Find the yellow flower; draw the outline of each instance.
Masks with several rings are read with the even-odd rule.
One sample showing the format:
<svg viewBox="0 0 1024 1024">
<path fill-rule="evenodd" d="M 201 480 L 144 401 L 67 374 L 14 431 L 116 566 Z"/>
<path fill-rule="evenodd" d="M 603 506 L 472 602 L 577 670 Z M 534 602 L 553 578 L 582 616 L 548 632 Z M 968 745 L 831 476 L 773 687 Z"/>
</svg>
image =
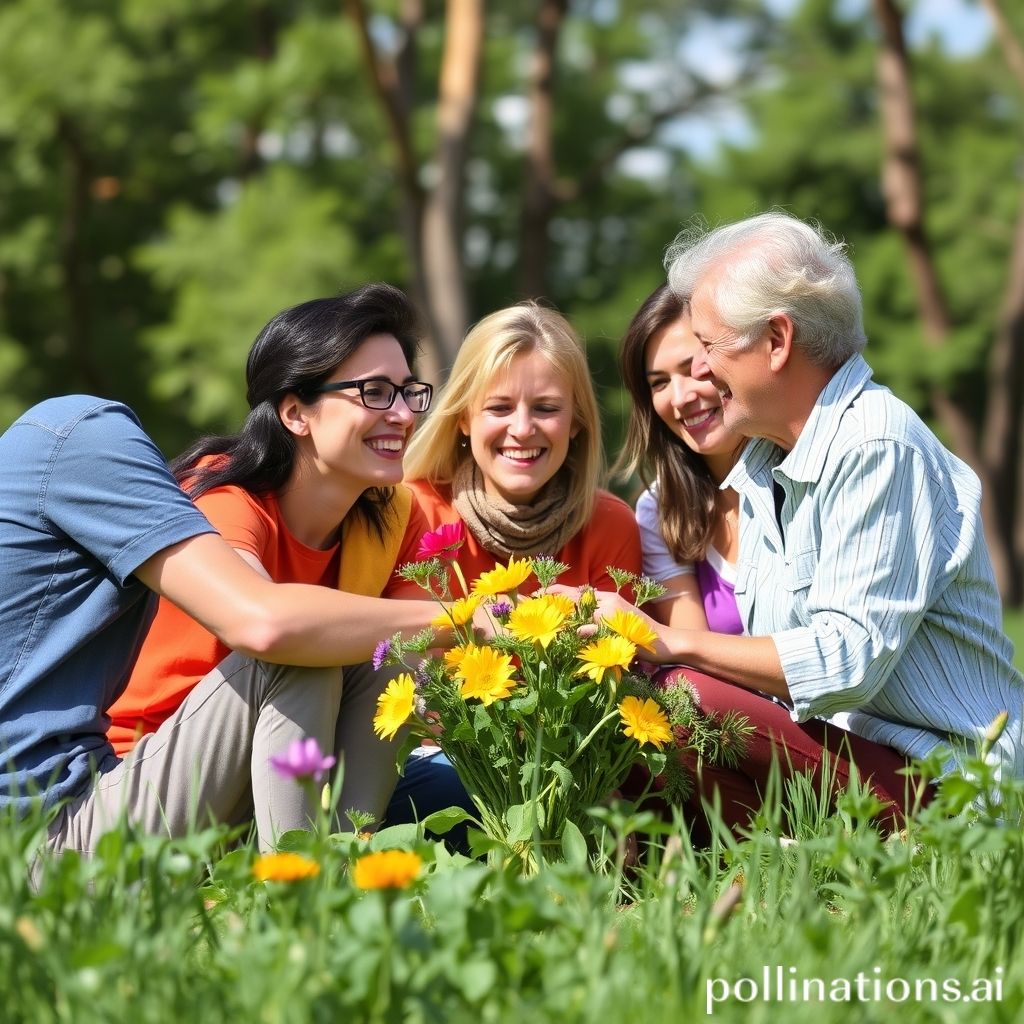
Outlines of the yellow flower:
<svg viewBox="0 0 1024 1024">
<path fill-rule="evenodd" d="M 623 721 L 623 730 L 626 735 L 635 739 L 641 744 L 650 743 L 659 749 L 672 738 L 671 726 L 668 719 L 658 704 L 652 699 L 648 698 L 642 701 L 638 697 L 628 696 L 621 701 L 618 708 Z"/>
<path fill-rule="evenodd" d="M 602 681 L 607 671 L 611 671 L 616 682 L 621 676 L 622 670 L 628 668 L 636 653 L 636 645 L 620 636 L 603 637 L 580 650 L 578 657 L 584 663 L 582 668 L 577 671 L 576 675 L 589 675 L 596 684 Z"/>
<path fill-rule="evenodd" d="M 473 594 L 484 597 L 514 592 L 521 586 L 532 573 L 532 561 L 527 558 L 517 560 L 512 556 L 507 566 L 497 566 L 492 570 L 482 573 L 473 585 Z"/>
<path fill-rule="evenodd" d="M 452 648 L 444 653 L 443 658 L 446 667 L 456 673 L 463 660 L 467 654 L 478 649 L 477 645 L 471 642 L 464 645 Z"/>
<path fill-rule="evenodd" d="M 392 739 L 400 727 L 408 720 L 414 709 L 415 685 L 411 676 L 407 673 L 403 673 L 389 682 L 384 692 L 378 697 L 376 714 L 373 720 L 373 730 L 382 739 Z"/>
<path fill-rule="evenodd" d="M 289 882 L 317 876 L 321 870 L 318 863 L 302 855 L 290 852 L 263 855 L 257 858 L 252 867 L 252 874 L 258 881 L 278 881 Z"/>
<path fill-rule="evenodd" d="M 515 670 L 510 656 L 496 651 L 487 646 L 467 651 L 455 673 L 462 681 L 460 692 L 464 699 L 479 699 L 486 706 L 509 696 L 515 686 L 514 676 Z"/>
<path fill-rule="evenodd" d="M 656 651 L 654 644 L 658 638 L 657 634 L 649 628 L 637 614 L 620 610 L 603 620 L 606 625 L 617 634 L 636 645 L 652 652 Z"/>
<path fill-rule="evenodd" d="M 544 649 L 548 646 L 568 617 L 563 602 L 568 601 L 570 613 L 574 607 L 569 599 L 558 600 L 555 595 L 527 599 L 518 604 L 511 613 L 507 624 L 509 632 L 518 639 L 539 643 Z"/>
<path fill-rule="evenodd" d="M 384 889 L 407 888 L 419 875 L 422 865 L 422 859 L 414 852 L 398 850 L 388 850 L 368 854 L 358 859 L 352 868 L 352 880 L 355 886 L 362 889 Z"/>
<path fill-rule="evenodd" d="M 476 610 L 480 605 L 482 598 L 474 594 L 457 600 L 433 619 L 431 625 L 438 628 L 449 628 L 453 625 L 462 627 L 471 621 Z"/>
</svg>

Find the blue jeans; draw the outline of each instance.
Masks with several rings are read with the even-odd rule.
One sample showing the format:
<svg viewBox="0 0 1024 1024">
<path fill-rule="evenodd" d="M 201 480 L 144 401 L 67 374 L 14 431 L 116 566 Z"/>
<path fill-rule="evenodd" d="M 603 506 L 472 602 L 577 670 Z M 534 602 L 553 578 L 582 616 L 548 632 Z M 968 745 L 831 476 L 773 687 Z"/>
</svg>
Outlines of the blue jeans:
<svg viewBox="0 0 1024 1024">
<path fill-rule="evenodd" d="M 386 826 L 421 821 L 434 812 L 452 806 L 459 806 L 476 817 L 477 810 L 448 758 L 438 749 L 436 753 L 410 756 L 406 761 L 404 774 L 400 777 L 385 813 L 382 825 Z M 426 832 L 427 838 L 444 840 L 449 849 L 468 855 L 467 824 L 463 821 L 441 836 Z"/>
</svg>

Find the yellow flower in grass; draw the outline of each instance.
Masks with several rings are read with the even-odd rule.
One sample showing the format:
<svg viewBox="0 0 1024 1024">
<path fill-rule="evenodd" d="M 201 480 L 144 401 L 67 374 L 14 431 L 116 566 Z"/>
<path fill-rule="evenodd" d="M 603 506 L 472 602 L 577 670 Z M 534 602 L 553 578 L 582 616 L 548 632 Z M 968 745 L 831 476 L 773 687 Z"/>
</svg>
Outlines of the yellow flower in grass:
<svg viewBox="0 0 1024 1024">
<path fill-rule="evenodd" d="M 423 860 L 414 852 L 398 850 L 388 850 L 368 854 L 358 859 L 353 866 L 351 875 L 354 885 L 361 889 L 389 889 L 406 888 L 419 876 Z"/>
<path fill-rule="evenodd" d="M 473 594 L 481 597 L 485 597 L 514 592 L 526 581 L 533 571 L 532 561 L 527 558 L 517 560 L 512 556 L 507 566 L 497 566 L 492 570 L 482 573 L 473 584 Z"/>
<path fill-rule="evenodd" d="M 647 626 L 637 614 L 619 610 L 610 616 L 603 619 L 604 624 L 617 634 L 636 645 L 655 653 L 655 642 L 658 638 L 656 633 Z"/>
<path fill-rule="evenodd" d="M 414 711 L 415 687 L 413 679 L 408 673 L 403 673 L 389 682 L 384 692 L 378 697 L 376 714 L 373 720 L 373 730 L 382 739 L 392 739 L 398 730 L 408 719 Z"/>
<path fill-rule="evenodd" d="M 572 601 L 566 598 L 559 600 L 560 594 L 527 599 L 519 603 L 511 612 L 507 625 L 509 632 L 517 639 L 539 643 L 544 649 L 550 644 L 574 608 Z M 564 607 L 568 601 L 569 611 Z"/>
<path fill-rule="evenodd" d="M 601 683 L 607 671 L 611 671 L 616 682 L 621 678 L 622 670 L 627 669 L 635 656 L 637 646 L 618 635 L 602 638 L 582 648 L 578 656 L 583 663 L 583 667 L 577 671 L 576 675 L 589 675 L 595 683 Z"/>
<path fill-rule="evenodd" d="M 289 882 L 318 876 L 321 868 L 317 862 L 297 853 L 285 852 L 263 855 L 257 858 L 252 867 L 252 874 L 258 881 L 278 881 Z"/>
<path fill-rule="evenodd" d="M 462 626 L 470 622 L 482 599 L 480 596 L 474 594 L 456 600 L 447 608 L 440 613 L 432 620 L 431 625 L 438 628 L 449 628 L 453 625 Z"/>
<path fill-rule="evenodd" d="M 649 698 L 642 700 L 634 695 L 623 698 L 618 707 L 623 723 L 623 730 L 626 736 L 632 737 L 640 744 L 649 743 L 660 749 L 673 738 L 669 720 L 657 702 Z"/>
<path fill-rule="evenodd" d="M 515 670 L 511 657 L 487 646 L 467 651 L 456 671 L 456 676 L 462 680 L 460 690 L 463 699 L 479 699 L 486 707 L 498 700 L 508 697 L 516 685 L 513 678 Z"/>
</svg>

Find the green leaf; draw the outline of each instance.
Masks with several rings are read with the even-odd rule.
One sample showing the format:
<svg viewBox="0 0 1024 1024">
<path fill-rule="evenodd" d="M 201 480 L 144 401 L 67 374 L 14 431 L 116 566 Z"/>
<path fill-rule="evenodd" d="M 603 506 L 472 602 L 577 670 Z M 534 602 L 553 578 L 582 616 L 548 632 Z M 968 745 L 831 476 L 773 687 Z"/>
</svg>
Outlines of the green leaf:
<svg viewBox="0 0 1024 1024">
<path fill-rule="evenodd" d="M 536 689 L 531 689 L 528 693 L 523 696 L 510 699 L 507 703 L 509 709 L 520 713 L 526 715 L 532 714 L 536 709 L 539 698 L 539 691 Z"/>
<path fill-rule="evenodd" d="M 472 820 L 472 816 L 462 807 L 451 806 L 432 813 L 420 822 L 424 827 L 435 834 L 442 834 L 446 833 L 455 826 L 467 820 Z"/>
<path fill-rule="evenodd" d="M 283 852 L 306 851 L 310 849 L 311 843 L 311 834 L 308 830 L 294 829 L 285 832 L 278 838 L 277 845 L 277 850 Z"/>
<path fill-rule="evenodd" d="M 471 1002 L 479 1002 L 485 999 L 497 983 L 498 979 L 497 969 L 494 963 L 487 959 L 475 959 L 460 965 L 457 977 L 457 982 L 465 998 Z"/>
<path fill-rule="evenodd" d="M 419 827 L 412 823 L 404 823 L 381 829 L 374 833 L 370 843 L 370 849 L 375 850 L 398 848 L 411 848 L 419 840 Z"/>
<path fill-rule="evenodd" d="M 581 868 L 587 866 L 589 854 L 586 841 L 577 825 L 570 820 L 566 820 L 562 830 L 561 841 L 563 853 L 566 863 Z"/>
<path fill-rule="evenodd" d="M 492 850 L 501 849 L 504 844 L 498 839 L 489 835 L 478 829 L 470 827 L 467 831 L 467 840 L 471 854 L 475 858 L 483 857 Z"/>
<path fill-rule="evenodd" d="M 558 777 L 561 792 L 568 793 L 575 787 L 576 783 L 571 771 L 560 761 L 555 761 L 549 767 L 551 772 Z"/>
<path fill-rule="evenodd" d="M 515 843 L 526 842 L 533 838 L 535 828 L 543 830 L 545 822 L 544 806 L 529 800 L 527 803 L 510 806 L 505 813 L 505 822 L 508 828 L 506 842 L 511 845 Z"/>
<path fill-rule="evenodd" d="M 526 805 L 518 804 L 509 807 L 506 811 L 504 817 L 508 831 L 505 840 L 510 844 L 525 841 L 532 837 L 533 829 L 533 823 L 526 816 Z"/>
</svg>

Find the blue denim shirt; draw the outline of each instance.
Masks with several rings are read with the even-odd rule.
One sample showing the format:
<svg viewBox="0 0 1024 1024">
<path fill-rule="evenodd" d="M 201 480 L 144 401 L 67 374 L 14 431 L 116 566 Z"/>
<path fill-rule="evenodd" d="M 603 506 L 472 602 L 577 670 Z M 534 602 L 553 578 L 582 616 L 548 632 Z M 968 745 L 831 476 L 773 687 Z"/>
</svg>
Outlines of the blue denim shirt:
<svg viewBox="0 0 1024 1024">
<path fill-rule="evenodd" d="M 47 806 L 85 790 L 92 770 L 113 753 L 106 739 L 106 710 L 123 689 L 156 609 L 156 596 L 131 575 L 137 567 L 159 551 L 192 536 L 214 530 L 177 485 L 162 456 L 126 406 L 82 395 L 45 401 L 24 414 L 0 438 L 0 803 L 25 811 L 35 795 Z"/>
</svg>

